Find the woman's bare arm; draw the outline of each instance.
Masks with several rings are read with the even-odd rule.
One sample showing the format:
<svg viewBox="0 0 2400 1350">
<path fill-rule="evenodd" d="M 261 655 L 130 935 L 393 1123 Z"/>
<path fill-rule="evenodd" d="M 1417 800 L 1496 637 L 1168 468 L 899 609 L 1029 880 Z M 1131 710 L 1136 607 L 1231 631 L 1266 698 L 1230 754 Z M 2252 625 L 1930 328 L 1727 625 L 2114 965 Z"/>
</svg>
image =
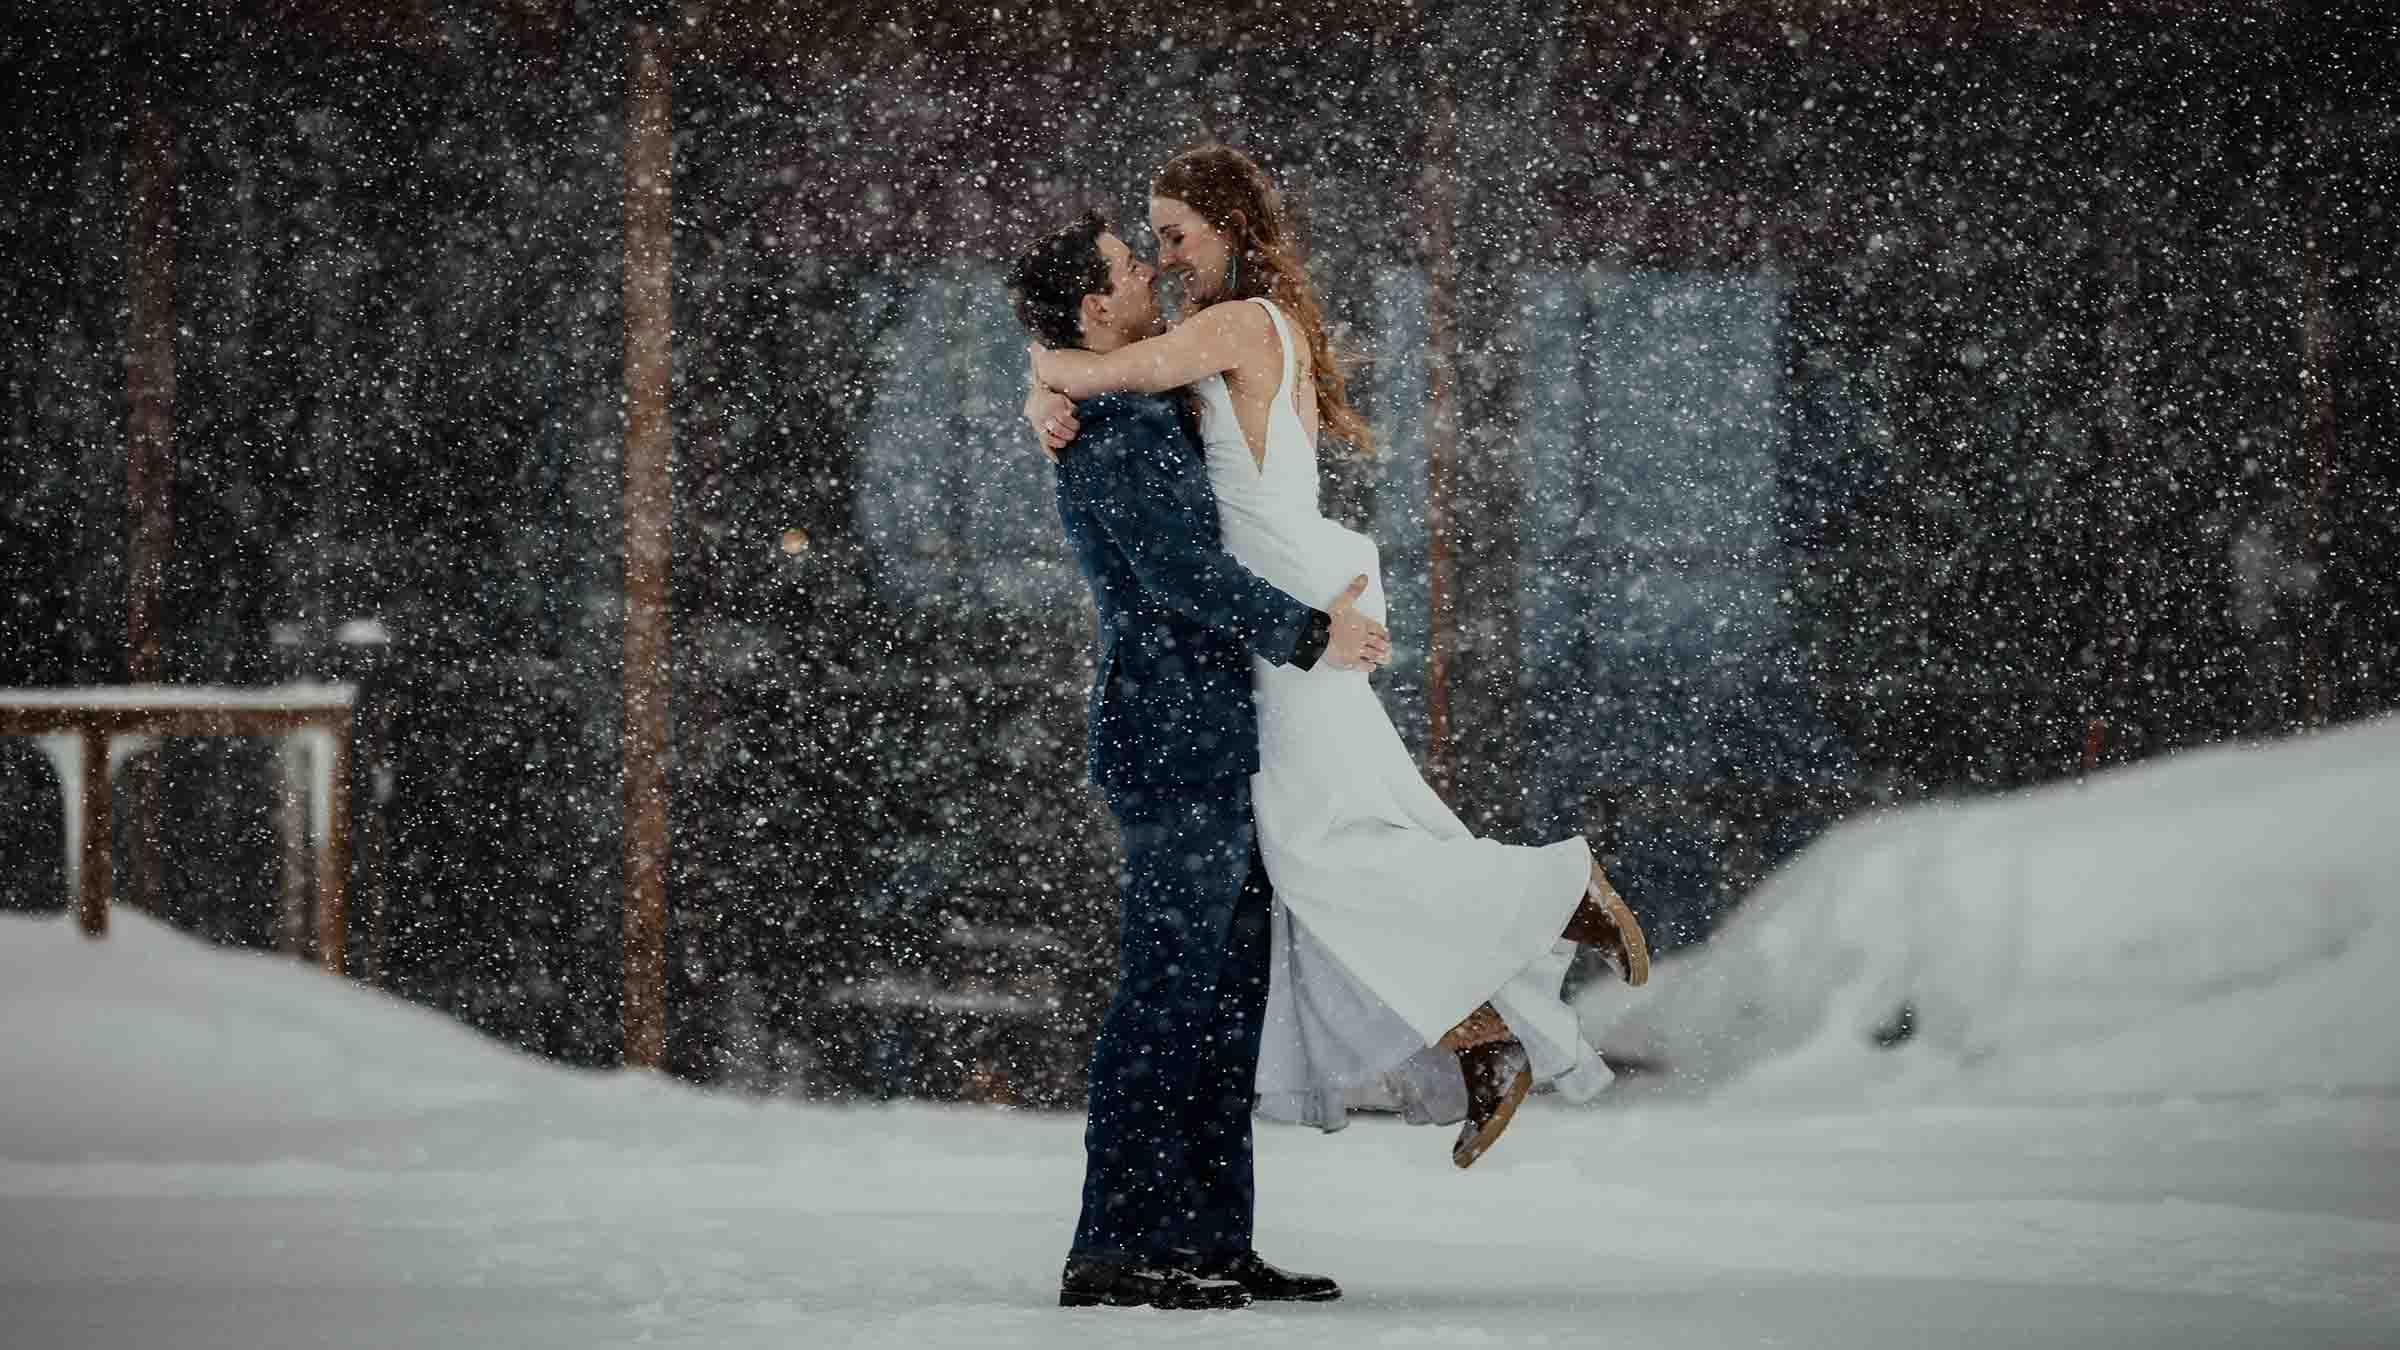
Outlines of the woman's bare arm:
<svg viewBox="0 0 2400 1350">
<path fill-rule="evenodd" d="M 1076 349 L 1031 348 L 1037 381 L 1076 400 L 1106 392 L 1130 390 L 1158 394 L 1237 367 L 1260 334 L 1244 321 L 1259 308 L 1248 304 L 1218 304 L 1205 309 L 1170 331 L 1102 355 Z"/>
</svg>

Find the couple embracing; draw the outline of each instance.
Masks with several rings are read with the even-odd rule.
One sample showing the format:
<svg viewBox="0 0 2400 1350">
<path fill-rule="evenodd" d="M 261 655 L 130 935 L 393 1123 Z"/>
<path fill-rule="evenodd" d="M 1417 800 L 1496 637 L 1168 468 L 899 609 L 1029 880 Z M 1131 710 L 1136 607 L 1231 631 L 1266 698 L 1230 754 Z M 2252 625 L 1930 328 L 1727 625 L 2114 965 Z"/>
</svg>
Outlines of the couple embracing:
<svg viewBox="0 0 2400 1350">
<path fill-rule="evenodd" d="M 1273 185 L 1252 160 L 1213 144 L 1179 154 L 1154 175 L 1149 210 L 1157 264 L 1143 261 L 1094 213 L 1039 240 L 1017 262 L 1010 281 L 1016 314 L 1036 339 L 1026 414 L 1057 461 L 1057 510 L 1096 601 L 1098 653 L 1089 709 L 1090 770 L 1120 828 L 1123 851 L 1120 985 L 1092 1050 L 1082 1212 L 1062 1280 L 1061 1304 L 1210 1308 L 1340 1297 L 1334 1280 L 1278 1270 L 1253 1250 L 1252 1113 L 1337 1130 L 1353 1089 L 1379 1081 L 1413 1123 L 1460 1123 L 1451 1158 L 1465 1168 L 1494 1143 L 1537 1080 L 1584 1101 L 1611 1080 L 1560 994 L 1575 943 L 1596 946 L 1630 984 L 1648 978 L 1643 931 L 1579 838 L 1523 848 L 1474 837 L 1425 783 L 1368 681 L 1390 652 L 1375 543 L 1319 514 L 1317 453 L 1321 432 L 1367 448 Z M 1152 288 L 1161 268 L 1182 275 L 1186 317 L 1166 326 Z"/>
</svg>

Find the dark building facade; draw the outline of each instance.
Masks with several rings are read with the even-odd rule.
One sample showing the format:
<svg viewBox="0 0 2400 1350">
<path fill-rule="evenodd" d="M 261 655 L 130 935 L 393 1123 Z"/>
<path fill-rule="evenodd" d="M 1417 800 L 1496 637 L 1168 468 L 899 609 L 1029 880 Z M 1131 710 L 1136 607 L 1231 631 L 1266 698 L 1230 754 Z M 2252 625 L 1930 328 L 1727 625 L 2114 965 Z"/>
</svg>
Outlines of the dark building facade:
<svg viewBox="0 0 2400 1350">
<path fill-rule="evenodd" d="M 1250 149 L 1284 183 L 1380 447 L 1326 462 L 1327 505 L 1382 543 L 1402 660 L 1382 679 L 1394 715 L 1469 820 L 1511 839 L 1593 832 L 1670 944 L 1699 940 L 1745 885 L 1843 813 L 1882 802 L 2020 787 L 2192 745 L 2372 716 L 2400 702 L 2399 123 L 2379 20 L 2305 4 L 1894 6 L 1239 5 L 1165 18 L 1133 5 L 995 11 L 926 4 L 838 19 L 778 6 L 242 4 L 60 15 L 9 37 L 11 275 L 0 300 L 10 419 L 0 485 L 0 686 L 126 680 L 128 555 L 129 173 L 149 134 L 172 172 L 172 540 L 160 588 L 162 677 L 229 684 L 341 675 L 365 688 L 352 971 L 547 1054 L 606 1064 L 620 1052 L 626 32 L 656 21 L 672 45 L 675 283 L 669 1064 L 694 1077 L 786 1090 L 1069 1100 L 1113 959 L 1113 840 L 1080 779 L 1088 613 L 1017 414 L 1022 356 L 995 278 L 1017 240 L 1087 203 L 1137 226 L 1150 165 L 1210 136 Z M 163 747 L 160 911 L 228 942 L 268 941 L 273 827 L 245 789 L 266 751 L 213 743 Z M 0 896 L 36 908 L 59 895 L 56 786 L 29 748 L 0 741 Z"/>
</svg>

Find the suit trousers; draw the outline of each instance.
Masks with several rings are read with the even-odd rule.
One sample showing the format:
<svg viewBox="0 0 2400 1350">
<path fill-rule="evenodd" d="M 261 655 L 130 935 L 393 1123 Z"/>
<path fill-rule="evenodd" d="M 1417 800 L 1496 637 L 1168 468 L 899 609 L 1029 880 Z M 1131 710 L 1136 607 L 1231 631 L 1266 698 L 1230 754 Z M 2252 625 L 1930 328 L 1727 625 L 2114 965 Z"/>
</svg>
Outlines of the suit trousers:
<svg viewBox="0 0 2400 1350">
<path fill-rule="evenodd" d="M 1255 1206 L 1251 1128 L 1257 1064 L 1270 975 L 1270 885 L 1257 847 L 1248 776 L 1199 783 L 1109 789 L 1107 796 L 1121 832 L 1124 857 L 1119 988 L 1096 1039 L 1090 1065 L 1087 1165 L 1074 1257 L 1125 1262 L 1172 1263 L 1250 1250 Z"/>
</svg>

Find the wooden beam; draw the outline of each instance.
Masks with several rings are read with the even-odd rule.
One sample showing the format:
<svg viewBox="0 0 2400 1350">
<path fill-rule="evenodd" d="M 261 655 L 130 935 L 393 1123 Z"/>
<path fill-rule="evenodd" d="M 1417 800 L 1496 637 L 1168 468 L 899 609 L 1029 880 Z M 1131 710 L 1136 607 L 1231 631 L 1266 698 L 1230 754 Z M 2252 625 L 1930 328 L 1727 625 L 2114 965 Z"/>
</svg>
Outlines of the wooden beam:
<svg viewBox="0 0 2400 1350">
<path fill-rule="evenodd" d="M 670 690 L 668 588 L 672 510 L 668 401 L 672 338 L 671 93 L 668 44 L 657 30 L 643 23 L 631 26 L 626 113 L 624 287 L 625 367 L 624 507 L 625 617 L 623 685 L 625 786 L 624 1053 L 626 1065 L 656 1069 L 664 1056 L 665 882 L 668 840 L 665 774 Z"/>
<path fill-rule="evenodd" d="M 163 663 L 159 616 L 163 571 L 172 540 L 172 435 L 175 388 L 175 167 L 172 128 L 161 113 L 146 104 L 133 117 L 127 157 L 129 228 L 126 274 L 129 301 L 126 364 L 128 400 L 128 677 L 137 684 L 157 681 Z"/>
<path fill-rule="evenodd" d="M 153 684 L 164 677 L 161 591 L 173 540 L 173 439 L 176 368 L 175 268 L 177 167 L 172 123 L 145 98 L 139 98 L 131 121 L 127 151 L 128 233 L 126 261 L 128 308 L 125 361 L 128 404 L 127 479 L 127 680 Z M 159 890 L 158 801 L 160 793 L 160 758 L 156 752 L 135 756 L 127 767 L 126 783 L 134 827 L 128 857 L 130 898 L 137 908 L 155 913 Z M 101 793 L 109 792 L 108 764 L 103 756 L 96 765 Z"/>
<path fill-rule="evenodd" d="M 67 700 L 23 701 L 12 695 L 0 697 L 0 735 L 37 735 L 89 729 L 106 736 L 195 737 L 274 736 L 315 727 L 337 728 L 349 724 L 348 702 L 279 698 L 274 690 L 249 701 L 199 702 L 204 698 L 223 698 L 223 691 L 200 686 L 177 686 L 161 691 L 142 690 L 143 700 L 118 704 L 102 703 L 101 697 L 118 691 L 80 688 L 70 692 L 90 698 Z"/>
<path fill-rule="evenodd" d="M 1459 443 L 1458 376 L 1458 312 L 1455 220 L 1457 186 L 1457 104 L 1455 76 L 1447 65 L 1447 45 L 1435 40 L 1426 47 L 1428 87 L 1422 173 L 1422 233 L 1429 287 L 1429 337 L 1427 354 L 1428 600 L 1425 690 L 1428 724 L 1424 774 L 1432 788 L 1456 809 L 1457 765 L 1450 704 L 1451 667 L 1458 646 L 1456 524 Z"/>
</svg>

